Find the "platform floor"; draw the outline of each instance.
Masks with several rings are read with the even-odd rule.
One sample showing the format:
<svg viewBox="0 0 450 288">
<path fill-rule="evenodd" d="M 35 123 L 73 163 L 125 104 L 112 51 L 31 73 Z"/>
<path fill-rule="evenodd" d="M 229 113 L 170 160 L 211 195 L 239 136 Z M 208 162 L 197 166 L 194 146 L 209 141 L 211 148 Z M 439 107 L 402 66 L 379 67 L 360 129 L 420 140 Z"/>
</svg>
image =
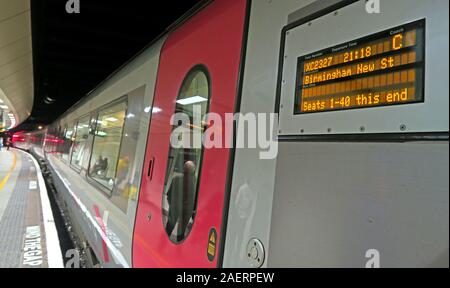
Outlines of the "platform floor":
<svg viewBox="0 0 450 288">
<path fill-rule="evenodd" d="M 63 261 L 59 241 L 44 180 L 37 162 L 32 156 L 22 151 L 14 149 L 7 151 L 5 147 L 0 152 L 0 268 L 63 268 Z"/>
</svg>

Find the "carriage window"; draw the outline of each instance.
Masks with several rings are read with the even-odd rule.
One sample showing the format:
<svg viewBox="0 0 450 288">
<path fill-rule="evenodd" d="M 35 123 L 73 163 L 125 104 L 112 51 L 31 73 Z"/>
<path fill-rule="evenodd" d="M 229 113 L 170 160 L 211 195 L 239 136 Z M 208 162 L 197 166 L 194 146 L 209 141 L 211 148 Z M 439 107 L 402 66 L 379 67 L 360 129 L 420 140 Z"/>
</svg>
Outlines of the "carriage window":
<svg viewBox="0 0 450 288">
<path fill-rule="evenodd" d="M 73 140 L 75 135 L 75 130 L 73 126 L 68 126 L 65 131 L 63 136 L 63 140 L 61 144 L 61 156 L 64 161 L 68 162 L 69 160 L 70 150 L 72 146 Z"/>
<path fill-rule="evenodd" d="M 80 169 L 82 168 L 82 161 L 84 154 L 84 149 L 88 138 L 89 132 L 89 124 L 90 119 L 91 118 L 87 117 L 82 119 L 78 122 L 76 129 L 76 134 L 72 152 L 71 164 L 77 168 Z"/>
<path fill-rule="evenodd" d="M 57 142 L 55 144 L 55 153 L 58 158 L 62 158 L 62 153 L 64 149 L 64 145 L 65 141 L 64 141 L 66 133 L 67 133 L 67 127 L 64 128 L 60 127 L 59 126 L 58 132 L 56 138 Z"/>
<path fill-rule="evenodd" d="M 126 103 L 121 103 L 99 112 L 96 125 L 94 140 L 89 169 L 89 176 L 98 183 L 110 190 L 112 190 L 115 184 L 116 171 L 121 143 L 126 111 L 127 107 Z"/>
<path fill-rule="evenodd" d="M 179 243 L 185 239 L 191 230 L 194 221 L 195 215 L 202 157 L 202 148 L 195 147 L 187 145 L 181 148 L 175 148 L 171 145 L 169 152 L 169 157 L 166 171 L 166 175 L 163 199 L 163 220 L 166 231 L 171 241 L 175 243 Z M 183 127 L 183 132 L 179 134 L 178 139 L 186 144 L 186 139 L 193 139 L 194 134 L 202 135 L 204 132 L 205 122 L 200 125 L 195 125 L 194 119 L 203 119 L 207 111 L 210 96 L 208 78 L 201 68 L 194 68 L 185 79 L 176 102 L 176 113 L 182 113 L 187 116 L 194 125 L 188 125 Z M 174 129 L 180 128 L 175 125 Z"/>
</svg>

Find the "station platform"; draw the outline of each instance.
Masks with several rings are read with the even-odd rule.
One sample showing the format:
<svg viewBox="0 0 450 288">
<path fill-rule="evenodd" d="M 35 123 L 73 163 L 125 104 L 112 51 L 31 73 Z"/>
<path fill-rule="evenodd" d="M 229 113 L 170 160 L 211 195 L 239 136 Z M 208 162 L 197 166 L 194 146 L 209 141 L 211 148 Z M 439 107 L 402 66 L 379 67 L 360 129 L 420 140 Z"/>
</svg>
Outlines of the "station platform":
<svg viewBox="0 0 450 288">
<path fill-rule="evenodd" d="M 63 268 L 63 260 L 57 230 L 55 226 L 53 215 L 44 180 L 39 166 L 36 160 L 26 152 L 11 148 L 8 152 L 4 146 L 0 152 L 0 268 Z"/>
</svg>

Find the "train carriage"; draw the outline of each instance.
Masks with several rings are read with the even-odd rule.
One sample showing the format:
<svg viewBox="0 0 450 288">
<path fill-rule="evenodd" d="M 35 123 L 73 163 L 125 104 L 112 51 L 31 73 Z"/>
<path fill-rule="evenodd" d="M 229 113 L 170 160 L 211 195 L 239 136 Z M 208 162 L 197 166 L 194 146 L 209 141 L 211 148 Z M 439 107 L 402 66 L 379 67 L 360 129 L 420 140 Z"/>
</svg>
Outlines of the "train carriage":
<svg viewBox="0 0 450 288">
<path fill-rule="evenodd" d="M 92 264 L 109 267 L 365 267 L 368 251 L 379 251 L 383 267 L 448 266 L 448 94 L 448 1 L 395 0 L 382 2 L 380 15 L 370 10 L 367 1 L 259 0 L 206 0 L 42 132 L 17 134 L 16 145 L 46 159 L 55 184 L 70 212 L 76 232 L 92 252 Z M 173 113 L 185 113 L 190 119 L 214 113 L 224 120 L 227 114 L 276 113 L 279 126 L 273 133 L 278 142 L 278 154 L 270 160 L 260 157 L 267 148 L 178 148 L 171 145 Z M 204 133 L 209 122 L 187 129 L 187 134 Z M 238 142 L 234 130 L 223 136 Z M 237 119 L 234 123 L 237 131 L 244 124 Z"/>
</svg>

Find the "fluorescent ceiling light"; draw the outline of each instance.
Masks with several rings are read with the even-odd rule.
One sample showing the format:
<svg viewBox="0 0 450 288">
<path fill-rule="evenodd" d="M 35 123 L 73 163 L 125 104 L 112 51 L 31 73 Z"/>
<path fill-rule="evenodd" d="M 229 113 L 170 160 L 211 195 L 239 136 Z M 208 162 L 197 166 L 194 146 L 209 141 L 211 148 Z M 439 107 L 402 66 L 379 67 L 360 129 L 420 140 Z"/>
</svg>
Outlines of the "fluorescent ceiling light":
<svg viewBox="0 0 450 288">
<path fill-rule="evenodd" d="M 155 114 L 158 113 L 162 112 L 162 109 L 157 107 L 153 107 L 153 110 L 151 106 L 147 106 L 149 107 L 145 107 L 144 111 L 145 113 L 149 113 L 151 110 L 153 114 L 154 112 Z"/>
<path fill-rule="evenodd" d="M 115 122 L 120 121 L 118 119 L 113 117 L 108 117 L 110 118 L 106 118 L 103 120 L 110 122 Z"/>
<path fill-rule="evenodd" d="M 1 98 L 5 99 L 6 97 L 6 96 L 2 89 L 0 87 L 0 104 L 4 103 L 4 102 Z"/>
<path fill-rule="evenodd" d="M 200 96 L 194 96 L 189 98 L 183 99 L 176 101 L 179 104 L 185 106 L 194 104 L 208 101 L 209 100 L 205 98 Z"/>
<path fill-rule="evenodd" d="M 11 119 L 11 124 L 9 128 L 9 129 L 13 129 L 15 127 L 16 123 L 15 119 Z"/>
<path fill-rule="evenodd" d="M 0 105 L 0 109 L 1 108 L 6 110 L 7 109 L 9 109 L 9 107 L 5 105 Z"/>
<path fill-rule="evenodd" d="M 102 137 L 106 137 L 108 134 L 106 132 L 102 131 L 99 131 L 95 134 L 98 136 Z"/>
</svg>

